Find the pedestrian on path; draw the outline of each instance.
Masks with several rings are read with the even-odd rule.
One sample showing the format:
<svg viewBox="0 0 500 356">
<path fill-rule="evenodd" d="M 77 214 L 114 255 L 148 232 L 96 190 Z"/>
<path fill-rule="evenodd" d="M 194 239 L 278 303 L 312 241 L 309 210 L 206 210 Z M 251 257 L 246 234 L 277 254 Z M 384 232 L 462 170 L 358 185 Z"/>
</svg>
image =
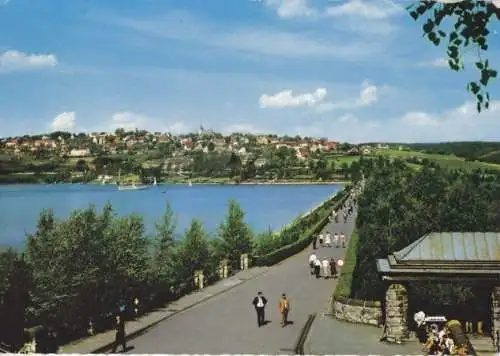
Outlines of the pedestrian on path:
<svg viewBox="0 0 500 356">
<path fill-rule="evenodd" d="M 315 250 L 317 249 L 318 235 L 315 235 L 313 239 L 313 249 Z"/>
<path fill-rule="evenodd" d="M 316 259 L 314 262 L 314 272 L 317 279 L 320 278 L 321 263 L 319 259 Z"/>
<path fill-rule="evenodd" d="M 317 255 L 316 257 L 315 253 L 312 253 L 309 258 L 309 265 L 311 269 L 311 275 L 315 274 L 314 273 L 314 263 L 316 259 L 317 261 Z"/>
<path fill-rule="evenodd" d="M 319 240 L 320 246 L 323 246 L 323 240 L 324 242 L 323 235 L 321 232 L 319 235 Z"/>
<path fill-rule="evenodd" d="M 327 231 L 325 238 L 325 246 L 327 247 L 331 247 L 331 235 L 329 231 Z"/>
<path fill-rule="evenodd" d="M 330 273 L 332 277 L 333 278 L 337 278 L 337 275 L 336 262 L 334 258 L 335 257 L 331 257 L 330 264 Z"/>
<path fill-rule="evenodd" d="M 126 346 L 125 333 L 125 325 L 123 320 L 119 314 L 117 315 L 116 316 L 116 325 L 115 327 L 116 331 L 115 338 L 115 342 L 113 346 L 112 353 L 115 353 L 119 345 L 123 346 L 122 347 L 122 352 L 126 352 L 127 350 Z"/>
<path fill-rule="evenodd" d="M 340 235 L 340 237 L 341 243 L 343 248 L 345 248 L 346 242 L 346 237 L 343 231 Z"/>
<path fill-rule="evenodd" d="M 260 327 L 264 325 L 265 321 L 265 307 L 267 303 L 267 299 L 263 296 L 263 292 L 259 291 L 256 296 L 253 300 L 252 304 L 253 304 L 257 314 L 257 321 L 258 327 Z"/>
<path fill-rule="evenodd" d="M 324 279 L 328 279 L 329 278 L 330 270 L 329 262 L 327 258 L 324 258 L 322 262 L 323 271 L 323 275 Z"/>
<path fill-rule="evenodd" d="M 337 232 L 335 232 L 333 238 L 333 242 L 336 248 L 340 247 L 339 246 L 339 236 Z"/>
<path fill-rule="evenodd" d="M 290 308 L 290 304 L 285 293 L 283 293 L 280 299 L 279 304 L 279 309 L 282 316 L 281 324 L 283 328 L 284 327 L 288 324 L 288 315 Z"/>
</svg>

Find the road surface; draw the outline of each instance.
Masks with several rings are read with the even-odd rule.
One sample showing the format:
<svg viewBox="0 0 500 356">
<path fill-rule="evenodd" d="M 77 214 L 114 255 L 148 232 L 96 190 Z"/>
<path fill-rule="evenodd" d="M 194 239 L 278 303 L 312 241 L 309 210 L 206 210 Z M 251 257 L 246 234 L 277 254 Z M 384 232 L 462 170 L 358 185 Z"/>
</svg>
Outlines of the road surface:
<svg viewBox="0 0 500 356">
<path fill-rule="evenodd" d="M 164 321 L 146 333 L 130 341 L 129 345 L 133 347 L 129 353 L 210 354 L 293 354 L 293 347 L 307 319 L 309 314 L 324 310 L 333 292 L 333 280 L 316 279 L 309 274 L 308 259 L 313 247 L 311 246 L 304 251 L 271 268 L 268 272 L 239 286 Z M 258 329 L 256 314 L 251 302 L 260 289 L 268 300 L 266 312 L 267 325 Z M 282 293 L 286 293 L 290 301 L 291 310 L 288 318 L 293 324 L 281 328 L 278 306 L 279 299 Z M 342 220 L 338 224 L 330 223 L 324 229 L 332 232 L 344 232 L 349 238 L 353 228 L 355 219 L 351 216 L 345 225 Z M 325 257 L 343 257 L 344 248 L 318 248 L 317 256 L 321 259 Z"/>
</svg>

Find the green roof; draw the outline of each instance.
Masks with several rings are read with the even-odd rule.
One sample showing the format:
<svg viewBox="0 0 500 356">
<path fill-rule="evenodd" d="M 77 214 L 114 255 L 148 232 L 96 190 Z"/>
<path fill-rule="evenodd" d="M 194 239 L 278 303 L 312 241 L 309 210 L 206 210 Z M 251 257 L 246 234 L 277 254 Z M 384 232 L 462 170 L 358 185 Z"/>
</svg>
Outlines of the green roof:
<svg viewBox="0 0 500 356">
<path fill-rule="evenodd" d="M 393 254 L 397 261 L 405 262 L 416 261 L 480 261 L 489 262 L 500 261 L 500 233 L 494 232 L 433 232 L 423 236 L 403 249 Z"/>
</svg>

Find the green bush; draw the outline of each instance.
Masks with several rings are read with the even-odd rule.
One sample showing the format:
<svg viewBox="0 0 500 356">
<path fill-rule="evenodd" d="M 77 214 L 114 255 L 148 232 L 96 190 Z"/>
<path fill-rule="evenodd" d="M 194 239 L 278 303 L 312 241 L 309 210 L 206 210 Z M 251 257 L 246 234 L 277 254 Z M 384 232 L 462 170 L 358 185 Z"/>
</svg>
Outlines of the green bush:
<svg viewBox="0 0 500 356">
<path fill-rule="evenodd" d="M 328 222 L 330 214 L 333 209 L 337 210 L 345 201 L 349 194 L 350 190 L 344 189 L 312 213 L 302 219 L 297 219 L 291 226 L 272 238 L 266 235 L 264 239 L 257 242 L 258 247 L 254 251 L 253 264 L 259 266 L 269 266 L 277 263 L 303 250 L 312 242 L 314 235 L 320 232 Z"/>
</svg>

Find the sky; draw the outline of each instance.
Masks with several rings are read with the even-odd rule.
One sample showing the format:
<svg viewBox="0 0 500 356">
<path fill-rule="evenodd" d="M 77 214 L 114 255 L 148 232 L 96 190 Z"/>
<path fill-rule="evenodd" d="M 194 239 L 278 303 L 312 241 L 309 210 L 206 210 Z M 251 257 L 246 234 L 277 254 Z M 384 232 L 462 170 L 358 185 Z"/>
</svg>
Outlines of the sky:
<svg viewBox="0 0 500 356">
<path fill-rule="evenodd" d="M 465 91 L 466 83 L 477 75 L 473 65 L 474 55 L 465 58 L 466 70 L 460 73 L 452 72 L 444 60 L 446 48 L 434 46 L 422 36 L 421 23 L 414 21 L 404 9 L 410 3 L 399 0 L 29 0 L 0 0 L 0 137 L 62 130 L 75 132 L 110 131 L 120 128 L 179 133 L 197 131 L 201 126 L 225 133 L 236 132 L 269 133 L 322 137 L 355 143 L 379 141 L 406 142 L 423 142 L 500 139 L 500 81 L 492 82 L 489 89 L 492 101 L 489 111 L 477 114 L 472 96 Z M 491 30 L 489 56 L 490 66 L 500 68 L 500 25 Z"/>
</svg>

